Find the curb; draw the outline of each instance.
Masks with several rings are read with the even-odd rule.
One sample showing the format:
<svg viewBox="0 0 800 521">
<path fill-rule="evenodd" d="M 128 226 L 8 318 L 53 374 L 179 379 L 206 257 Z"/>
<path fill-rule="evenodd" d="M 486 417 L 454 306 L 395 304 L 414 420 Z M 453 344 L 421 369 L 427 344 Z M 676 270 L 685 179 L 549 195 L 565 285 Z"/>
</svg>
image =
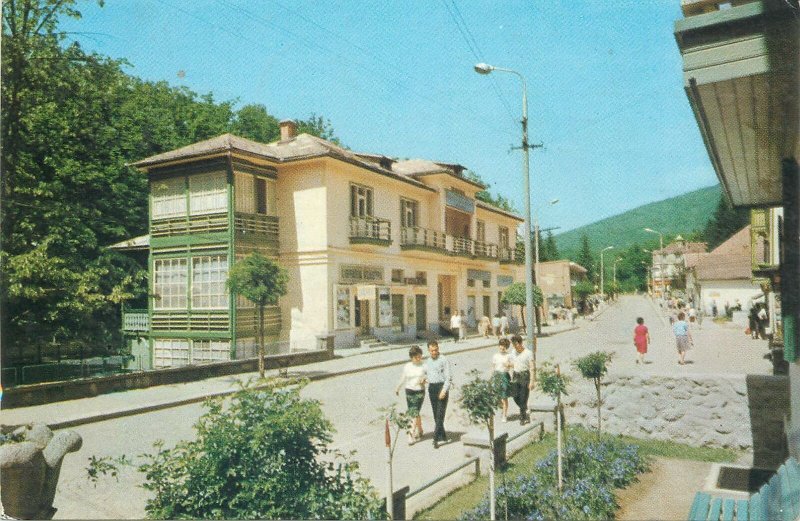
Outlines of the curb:
<svg viewBox="0 0 800 521">
<path fill-rule="evenodd" d="M 239 391 L 239 389 L 229 389 L 222 391 L 205 393 L 199 396 L 116 411 L 92 415 L 80 418 L 76 418 L 47 424 L 51 430 L 56 430 L 75 427 L 77 426 L 162 410 L 202 402 L 210 398 L 217 398 L 231 395 Z M 320 381 L 326 379 L 405 364 L 407 360 L 399 360 L 361 367 L 307 376 L 308 381 Z M 492 347 L 496 344 L 493 342 L 451 351 L 442 354 L 448 355 L 480 350 L 488 347 Z M 538 338 L 553 336 L 563 332 L 571 331 L 579 328 L 576 326 L 572 328 L 536 336 Z M 358 356 L 362 354 L 400 350 L 407 345 L 395 348 L 378 351 L 371 351 L 349 356 Z M 255 385 L 256 389 L 266 385 Z M 291 371 L 287 376 L 293 376 Z"/>
</svg>

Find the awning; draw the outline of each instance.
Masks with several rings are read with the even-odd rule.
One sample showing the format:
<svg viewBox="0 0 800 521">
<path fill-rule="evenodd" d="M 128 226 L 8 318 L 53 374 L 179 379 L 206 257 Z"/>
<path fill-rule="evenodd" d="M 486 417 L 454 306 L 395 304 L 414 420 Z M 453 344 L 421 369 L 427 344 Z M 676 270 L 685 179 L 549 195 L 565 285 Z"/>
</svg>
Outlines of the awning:
<svg viewBox="0 0 800 521">
<path fill-rule="evenodd" d="M 150 234 L 141 236 L 125 240 L 108 246 L 109 249 L 120 251 L 140 251 L 149 249 L 150 242 Z"/>
</svg>

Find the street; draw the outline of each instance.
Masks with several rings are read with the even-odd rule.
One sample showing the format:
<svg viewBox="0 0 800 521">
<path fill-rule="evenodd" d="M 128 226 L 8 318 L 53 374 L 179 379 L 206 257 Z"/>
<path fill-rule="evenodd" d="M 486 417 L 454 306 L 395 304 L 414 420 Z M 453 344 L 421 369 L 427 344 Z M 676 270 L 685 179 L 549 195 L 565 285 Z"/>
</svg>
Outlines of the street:
<svg viewBox="0 0 800 521">
<path fill-rule="evenodd" d="M 735 328 L 706 321 L 703 330 L 694 330 L 695 346 L 687 358 L 693 362 L 682 367 L 677 364 L 674 340 L 655 306 L 642 296 L 625 296 L 602 312 L 595 321 L 577 320 L 578 329 L 539 339 L 539 361 L 551 360 L 570 372 L 569 361 L 596 349 L 617 353 L 611 365 L 611 374 L 633 373 L 671 375 L 713 373 L 770 373 L 771 365 L 764 357 L 767 342 L 751 340 Z M 83 449 L 65 458 L 55 505 L 59 509 L 55 518 L 142 518 L 148 492 L 139 487 L 143 477 L 132 468 L 123 469 L 118 481 L 111 477 L 101 478 L 96 487 L 85 478 L 89 456 L 133 456 L 154 451 L 152 443 L 159 438 L 169 447 L 193 436 L 192 425 L 203 411 L 200 403 L 79 426 L 74 429 L 83 437 Z M 319 400 L 326 415 L 336 428 L 333 447 L 345 453 L 352 451 L 363 472 L 381 492 L 385 479 L 385 454 L 382 423 L 378 409 L 397 402 L 405 410 L 404 397 L 395 397 L 394 391 L 402 366 L 394 366 L 359 372 L 310 383 L 303 391 L 304 396 Z M 463 448 L 458 439 L 468 432 L 476 435 L 480 429 L 469 425 L 465 415 L 458 407 L 459 386 L 466 382 L 469 370 L 477 369 L 488 375 L 495 346 L 449 355 L 446 350 L 453 344 L 447 343 L 444 352 L 453 364 L 455 389 L 451 394 L 446 423 L 448 435 L 455 440 L 434 451 L 431 439 L 433 424 L 429 401 L 423 405 L 424 441 L 409 447 L 402 434 L 395 454 L 394 477 L 395 487 L 416 487 L 464 461 Z M 635 349 L 632 343 L 632 331 L 637 316 L 642 316 L 650 329 L 652 343 L 645 366 L 635 365 Z M 326 364 L 343 363 L 332 361 L 312 366 L 298 367 L 293 373 L 300 375 L 323 371 Z M 380 353 L 383 362 L 402 361 L 405 353 L 396 350 Z M 516 432 L 521 428 L 515 421 L 504 424 L 498 422 L 499 432 Z M 377 355 L 360 355 L 347 358 L 351 363 Z M 513 417 L 518 412 L 512 401 L 509 412 Z M 589 385 L 574 377 L 575 385 Z M 529 403 L 537 399 L 535 392 Z"/>
</svg>

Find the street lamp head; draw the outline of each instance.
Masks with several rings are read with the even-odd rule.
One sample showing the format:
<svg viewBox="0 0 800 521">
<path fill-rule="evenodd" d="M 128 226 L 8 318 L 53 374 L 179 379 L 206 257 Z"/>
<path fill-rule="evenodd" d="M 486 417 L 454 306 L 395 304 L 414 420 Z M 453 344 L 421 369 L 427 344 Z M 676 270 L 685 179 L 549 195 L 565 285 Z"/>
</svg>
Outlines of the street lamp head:
<svg viewBox="0 0 800 521">
<path fill-rule="evenodd" d="M 613 244 L 612 246 L 609 246 L 603 249 L 602 251 L 606 251 L 614 248 Z"/>
<path fill-rule="evenodd" d="M 550 201 L 549 202 L 550 205 L 554 205 L 558 203 L 561 200 L 557 198 L 555 199 L 553 199 Z"/>
<path fill-rule="evenodd" d="M 479 63 L 474 66 L 474 70 L 478 73 L 483 75 L 487 75 L 491 73 L 494 69 L 494 67 L 488 64 L 484 63 Z"/>
</svg>

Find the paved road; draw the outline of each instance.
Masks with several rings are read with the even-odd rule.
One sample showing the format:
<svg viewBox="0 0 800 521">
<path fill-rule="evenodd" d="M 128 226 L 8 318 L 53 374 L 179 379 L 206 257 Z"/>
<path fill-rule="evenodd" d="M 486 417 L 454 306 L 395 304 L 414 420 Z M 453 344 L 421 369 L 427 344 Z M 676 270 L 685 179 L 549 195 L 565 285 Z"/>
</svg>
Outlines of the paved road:
<svg viewBox="0 0 800 521">
<path fill-rule="evenodd" d="M 688 357 L 696 363 L 681 367 L 677 365 L 674 343 L 658 309 L 643 297 L 623 297 L 619 302 L 609 307 L 594 321 L 578 320 L 579 329 L 539 340 L 540 359 L 551 359 L 568 366 L 568 361 L 588 352 L 600 349 L 618 353 L 612 365 L 612 373 L 644 372 L 656 374 L 738 373 L 770 373 L 769 363 L 762 358 L 766 350 L 764 342 L 751 340 L 737 329 L 706 323 L 705 329 L 695 331 L 697 348 Z M 132 469 L 124 470 L 118 482 L 111 478 L 104 479 L 94 488 L 85 478 L 85 468 L 90 455 L 133 455 L 152 451 L 153 440 L 163 439 L 168 447 L 193 436 L 192 425 L 202 413 L 202 405 L 194 404 L 75 427 L 84 439 L 84 449 L 66 457 L 56 500 L 57 518 L 142 518 L 148 493 L 139 487 L 141 476 Z M 333 422 L 337 431 L 333 445 L 343 451 L 354 451 L 363 473 L 378 487 L 384 486 L 384 467 L 383 428 L 379 421 L 378 409 L 398 401 L 393 392 L 400 370 L 399 365 L 331 378 L 312 383 L 304 389 L 304 396 L 320 400 L 325 413 Z M 462 443 L 455 441 L 434 451 L 431 441 L 432 416 L 427 401 L 423 409 L 423 422 L 427 432 L 425 441 L 410 447 L 401 439 L 395 456 L 395 484 L 416 487 L 464 460 Z M 496 347 L 485 348 L 448 355 L 455 367 L 455 387 L 466 382 L 466 373 L 474 368 L 488 373 L 490 359 Z M 632 332 L 636 316 L 643 316 L 651 331 L 653 342 L 647 366 L 636 366 Z M 451 398 L 446 425 L 457 441 L 466 432 L 477 433 Z M 396 351 L 369 355 L 370 362 L 402 360 L 402 353 Z M 521 428 L 515 423 L 499 424 L 513 434 Z M 308 366 L 297 372 L 308 373 L 319 368 Z"/>
</svg>

